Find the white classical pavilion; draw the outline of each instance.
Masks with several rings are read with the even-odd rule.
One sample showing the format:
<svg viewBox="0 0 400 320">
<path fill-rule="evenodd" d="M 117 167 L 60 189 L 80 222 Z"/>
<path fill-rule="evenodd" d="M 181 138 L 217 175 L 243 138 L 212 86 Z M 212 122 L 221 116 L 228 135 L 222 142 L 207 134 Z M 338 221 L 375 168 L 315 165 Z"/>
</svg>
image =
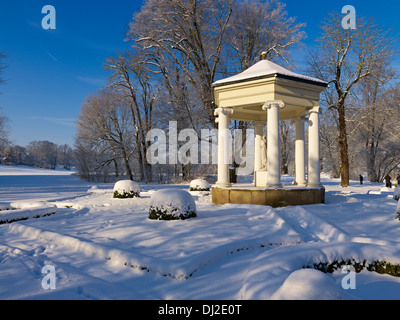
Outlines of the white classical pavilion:
<svg viewBox="0 0 400 320">
<path fill-rule="evenodd" d="M 320 181 L 320 154 L 319 121 L 320 109 L 319 105 L 320 93 L 327 88 L 327 83 L 321 80 L 294 73 L 270 61 L 263 59 L 240 74 L 218 81 L 213 84 L 214 91 L 215 113 L 217 117 L 219 136 L 218 143 L 218 177 L 216 185 L 213 189 L 213 200 L 215 204 L 229 203 L 279 204 L 286 205 L 317 203 L 324 202 L 324 189 Z M 232 186 L 229 179 L 229 164 L 224 160 L 227 140 L 223 134 L 229 129 L 230 120 L 250 121 L 254 125 L 255 133 L 254 174 L 254 186 L 247 188 Z M 292 120 L 296 126 L 295 163 L 295 188 L 282 187 L 280 168 L 280 120 Z M 267 123 L 267 164 L 263 167 L 262 143 L 263 129 Z M 305 122 L 308 122 L 308 155 L 306 155 L 305 130 Z M 306 162 L 308 166 L 306 171 Z"/>
</svg>

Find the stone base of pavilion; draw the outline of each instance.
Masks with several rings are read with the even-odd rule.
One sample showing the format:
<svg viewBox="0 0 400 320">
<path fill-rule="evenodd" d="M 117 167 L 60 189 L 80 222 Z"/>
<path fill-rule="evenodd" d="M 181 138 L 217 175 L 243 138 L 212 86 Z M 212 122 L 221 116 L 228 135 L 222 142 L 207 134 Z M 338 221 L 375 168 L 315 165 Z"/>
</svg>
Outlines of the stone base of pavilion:
<svg viewBox="0 0 400 320">
<path fill-rule="evenodd" d="M 279 188 L 266 188 L 255 187 L 251 184 L 236 184 L 228 188 L 223 188 L 216 186 L 212 186 L 212 202 L 217 205 L 221 205 L 229 203 L 236 204 L 246 204 L 261 205 L 277 207 L 318 204 L 325 203 L 325 189 L 323 186 L 314 188 L 310 187 L 303 187 L 290 185 Z"/>
</svg>

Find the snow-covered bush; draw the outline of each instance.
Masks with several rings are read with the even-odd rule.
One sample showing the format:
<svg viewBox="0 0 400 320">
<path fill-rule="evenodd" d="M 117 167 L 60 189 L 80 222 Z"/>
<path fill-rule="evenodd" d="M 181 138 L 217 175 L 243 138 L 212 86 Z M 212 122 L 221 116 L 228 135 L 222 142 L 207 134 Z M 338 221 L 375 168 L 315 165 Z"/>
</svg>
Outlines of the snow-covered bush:
<svg viewBox="0 0 400 320">
<path fill-rule="evenodd" d="M 158 220 L 184 220 L 189 218 L 196 217 L 196 207 L 195 202 L 192 196 L 187 192 L 183 190 L 165 189 L 164 190 L 160 190 L 152 194 L 150 202 L 149 215 L 149 219 Z"/>
<path fill-rule="evenodd" d="M 393 194 L 393 199 L 397 201 L 400 199 L 400 186 L 399 186 L 395 188 Z"/>
<path fill-rule="evenodd" d="M 122 180 L 115 183 L 113 191 L 113 197 L 116 198 L 127 198 L 140 197 L 140 189 L 139 185 L 135 182 L 130 180 Z"/>
<path fill-rule="evenodd" d="M 357 262 L 353 257 L 352 259 L 342 260 L 340 261 L 336 260 L 330 263 L 324 262 L 314 263 L 313 268 L 317 270 L 321 271 L 325 273 L 332 273 L 337 270 L 343 269 L 344 266 L 352 266 L 355 272 L 359 273 L 365 269 L 371 272 L 376 272 L 380 274 L 388 274 L 396 277 L 400 277 L 400 265 L 396 263 L 391 263 L 384 260 L 377 260 L 367 261 L 365 258 L 363 261 Z M 307 266 L 303 268 L 311 268 Z"/>
<path fill-rule="evenodd" d="M 19 202 L 15 202 L 8 204 L 2 204 L 0 211 L 0 224 L 11 223 L 17 221 L 26 220 L 32 218 L 38 218 L 52 215 L 57 213 L 58 209 L 56 205 L 44 202 L 39 202 L 21 201 Z"/>
<path fill-rule="evenodd" d="M 189 187 L 190 187 L 190 191 L 210 191 L 210 186 L 208 182 L 206 180 L 202 179 L 196 179 L 191 181 Z"/>
</svg>

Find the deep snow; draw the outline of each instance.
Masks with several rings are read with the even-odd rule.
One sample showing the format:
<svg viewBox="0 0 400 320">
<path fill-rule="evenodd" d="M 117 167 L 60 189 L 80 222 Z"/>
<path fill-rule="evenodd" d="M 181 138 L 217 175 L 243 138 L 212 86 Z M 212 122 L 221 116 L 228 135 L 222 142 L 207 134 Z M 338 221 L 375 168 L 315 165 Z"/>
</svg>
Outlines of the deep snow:
<svg viewBox="0 0 400 320">
<path fill-rule="evenodd" d="M 45 207 L 58 206 L 58 212 L 51 216 L 0 225 L 0 299 L 314 299 L 400 299 L 400 278 L 379 274 L 365 270 L 355 275 L 356 289 L 343 290 L 342 285 L 344 274 L 340 269 L 329 275 L 313 269 L 302 269 L 315 263 L 351 259 L 362 261 L 384 260 L 400 264 L 400 221 L 396 219 L 396 203 L 393 199 L 393 190 L 384 190 L 382 184 L 352 182 L 349 188 L 341 188 L 338 181 L 324 176 L 322 180 L 326 190 L 326 204 L 273 209 L 269 207 L 244 205 L 213 206 L 208 192 L 190 192 L 196 201 L 197 217 L 182 221 L 155 221 L 147 219 L 151 195 L 159 189 L 173 188 L 189 191 L 189 185 L 141 185 L 141 197 L 132 199 L 112 199 L 113 184 L 89 184 L 64 171 L 52 171 L 23 167 L 0 167 L 0 203 L 19 204 L 40 203 Z M 44 290 L 42 268 L 47 265 L 54 266 L 56 277 L 56 289 Z M 283 177 L 289 184 L 291 177 Z"/>
</svg>

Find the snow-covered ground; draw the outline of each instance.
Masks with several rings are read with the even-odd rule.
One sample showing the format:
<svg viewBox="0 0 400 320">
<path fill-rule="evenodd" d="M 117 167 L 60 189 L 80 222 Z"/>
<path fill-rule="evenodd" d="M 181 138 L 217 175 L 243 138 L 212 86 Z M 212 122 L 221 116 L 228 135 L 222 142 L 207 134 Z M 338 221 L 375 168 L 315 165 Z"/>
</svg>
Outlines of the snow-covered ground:
<svg viewBox="0 0 400 320">
<path fill-rule="evenodd" d="M 400 264 L 400 221 L 396 219 L 396 203 L 393 199 L 393 192 L 382 189 L 382 184 L 352 182 L 349 188 L 341 188 L 338 181 L 324 176 L 322 180 L 326 190 L 326 204 L 273 209 L 269 207 L 245 205 L 214 206 L 206 192 L 192 192 L 196 201 L 197 217 L 186 220 L 160 221 L 148 219 L 150 198 L 155 191 L 165 188 L 189 189 L 189 185 L 141 185 L 140 198 L 126 199 L 112 199 L 113 184 L 94 185 L 80 180 L 69 172 L 0 166 L 0 202 L 4 209 L 9 203 L 19 208 L 27 208 L 29 203 L 41 204 L 45 207 L 57 206 L 58 210 L 54 215 L 0 225 L 0 299 L 172 299 L 176 300 L 207 299 L 400 299 L 400 278 L 364 270 L 351 278 L 340 269 L 331 274 L 302 267 L 351 259 L 357 262 L 385 261 L 394 264 Z M 49 275 L 55 275 L 55 288 L 45 289 L 47 281 Z M 355 289 L 344 289 L 342 285 L 348 279 L 355 280 Z M 42 273 L 44 266 L 50 266 L 53 273 Z M 284 177 L 288 183 L 291 177 Z"/>
</svg>

